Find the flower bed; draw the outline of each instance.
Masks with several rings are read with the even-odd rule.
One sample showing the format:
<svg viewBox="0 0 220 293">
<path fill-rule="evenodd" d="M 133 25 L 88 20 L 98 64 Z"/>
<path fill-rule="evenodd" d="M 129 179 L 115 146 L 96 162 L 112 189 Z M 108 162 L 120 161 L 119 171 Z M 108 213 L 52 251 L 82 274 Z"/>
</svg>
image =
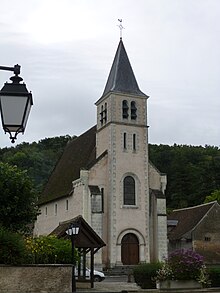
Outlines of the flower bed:
<svg viewBox="0 0 220 293">
<path fill-rule="evenodd" d="M 158 270 L 156 276 L 155 281 L 177 280 L 192 280 L 196 281 L 203 286 L 209 285 L 208 276 L 206 272 L 206 268 L 203 261 L 203 257 L 197 253 L 192 250 L 181 249 L 179 250 L 175 250 L 174 252 L 170 253 L 168 257 L 163 264 L 161 269 Z"/>
</svg>

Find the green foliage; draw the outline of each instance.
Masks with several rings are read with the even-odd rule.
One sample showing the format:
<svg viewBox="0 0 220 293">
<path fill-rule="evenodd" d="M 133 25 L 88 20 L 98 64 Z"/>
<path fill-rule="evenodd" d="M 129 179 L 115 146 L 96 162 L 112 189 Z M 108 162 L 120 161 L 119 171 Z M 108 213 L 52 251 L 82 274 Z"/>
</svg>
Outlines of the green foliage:
<svg viewBox="0 0 220 293">
<path fill-rule="evenodd" d="M 0 263 L 3 264 L 8 264 L 13 265 L 18 264 L 22 264 L 24 261 L 26 253 L 26 248 L 22 236 L 16 233 L 10 231 L 2 227 L 0 227 Z"/>
<path fill-rule="evenodd" d="M 211 285 L 211 287 L 220 287 L 220 269 L 219 267 L 211 268 L 212 267 L 208 268 L 208 273 Z"/>
<path fill-rule="evenodd" d="M 0 227 L 0 264 L 7 264 L 11 265 L 22 264 L 68 264 L 72 263 L 72 246 L 70 240 L 60 239 L 54 236 L 27 237 L 25 238 L 19 234 L 6 229 L 7 228 Z M 75 250 L 75 256 L 76 262 L 78 259 L 77 250 Z"/>
<path fill-rule="evenodd" d="M 137 266 L 133 269 L 133 273 L 135 282 L 143 289 L 157 288 L 156 287 L 156 282 L 154 279 L 156 275 L 156 273 L 161 267 L 161 263 L 145 263 L 147 264 L 142 264 Z"/>
<path fill-rule="evenodd" d="M 149 144 L 149 153 L 150 159 L 157 168 L 162 172 L 167 174 L 168 179 L 166 192 L 167 202 L 167 207 L 173 209 L 202 204 L 207 196 L 216 190 L 220 190 L 220 148 L 212 146 L 198 146 L 176 145 L 171 146 L 167 145 L 155 145 Z M 74 139 L 67 135 L 53 138 L 46 138 L 38 142 L 28 143 L 23 143 L 15 147 L 0 149 L 0 161 L 14 165 L 22 170 L 26 170 L 29 177 L 33 180 L 35 189 L 40 193 L 62 153 L 69 140 Z"/>
<path fill-rule="evenodd" d="M 165 145 L 149 145 L 149 156 L 154 165 L 162 172 L 167 174 L 167 179 L 168 179 L 166 192 L 167 204 L 167 208 L 180 208 L 202 204 L 204 201 L 206 196 L 211 194 L 215 190 L 220 189 L 220 150 L 218 147 L 208 146 L 203 147 L 201 146 L 196 146 L 178 145 L 174 144 L 173 146 Z"/>
<path fill-rule="evenodd" d="M 72 261 L 71 255 L 72 251 L 71 248 L 72 248 L 70 240 L 60 239 L 59 239 L 55 236 L 41 236 L 39 237 L 30 237 L 26 238 L 26 245 L 29 257 L 28 263 L 29 262 L 35 264 L 53 264 L 57 263 L 61 264 L 65 263 L 65 264 L 73 262 Z M 76 251 L 75 253 L 75 257 L 77 258 Z"/>
<path fill-rule="evenodd" d="M 26 171 L 20 171 L 16 166 L 12 166 L 0 162 L 0 221 L 0 226 L 5 227 L 12 231 L 19 232 L 17 231 L 23 232 L 27 231 L 27 224 L 33 223 L 36 218 L 37 213 L 36 202 L 36 195 L 34 191 L 32 182 L 27 175 Z"/>
<path fill-rule="evenodd" d="M 213 191 L 210 195 L 206 196 L 205 201 L 203 202 L 208 203 L 213 201 L 217 201 L 220 205 L 220 189 L 218 190 Z"/>
<path fill-rule="evenodd" d="M 11 165 L 16 165 L 19 169 L 23 170 L 27 170 L 27 173 L 34 183 L 35 189 L 41 192 L 43 185 L 45 184 L 57 161 L 62 154 L 63 150 L 67 143 L 71 138 L 71 137 L 67 135 L 63 136 L 51 138 L 46 138 L 37 142 L 39 143 L 34 142 L 30 144 L 28 143 L 24 143 L 20 144 L 15 147 L 0 149 L 0 161 L 7 163 Z"/>
</svg>

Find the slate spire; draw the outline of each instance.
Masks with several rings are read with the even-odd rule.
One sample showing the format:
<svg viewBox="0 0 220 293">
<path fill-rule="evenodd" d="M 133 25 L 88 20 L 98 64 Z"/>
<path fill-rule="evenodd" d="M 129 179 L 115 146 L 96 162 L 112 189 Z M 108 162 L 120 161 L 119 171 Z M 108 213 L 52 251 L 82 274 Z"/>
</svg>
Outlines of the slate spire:
<svg viewBox="0 0 220 293">
<path fill-rule="evenodd" d="M 146 96 L 139 88 L 128 57 L 123 43 L 121 38 L 115 55 L 115 56 L 110 72 L 108 78 L 102 97 L 111 92 L 132 94 L 140 96 Z"/>
</svg>

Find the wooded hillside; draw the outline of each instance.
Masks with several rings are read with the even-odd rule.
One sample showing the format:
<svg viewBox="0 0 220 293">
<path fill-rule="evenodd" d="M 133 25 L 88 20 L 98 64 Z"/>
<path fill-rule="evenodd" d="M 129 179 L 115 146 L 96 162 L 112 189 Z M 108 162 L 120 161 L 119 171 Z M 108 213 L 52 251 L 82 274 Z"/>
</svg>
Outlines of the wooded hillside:
<svg viewBox="0 0 220 293">
<path fill-rule="evenodd" d="M 206 196 L 210 195 L 214 191 L 220 189 L 220 150 L 218 147 L 208 146 L 203 147 L 201 146 L 196 146 L 178 145 L 174 144 L 173 146 L 165 145 L 149 145 L 149 155 L 150 159 L 159 170 L 167 174 L 167 179 L 168 181 L 166 193 L 167 199 L 167 206 L 171 208 L 178 208 L 196 205 L 204 202 Z"/>
<path fill-rule="evenodd" d="M 46 138 L 38 142 L 28 143 L 24 143 L 20 144 L 15 147 L 6 148 L 0 149 L 0 161 L 6 163 L 17 166 L 22 170 L 27 170 L 28 175 L 34 182 L 34 184 L 38 192 L 40 192 L 43 186 L 47 181 L 57 161 L 60 157 L 67 143 L 70 139 L 74 139 L 74 137 L 72 138 L 68 135 L 64 136 L 50 138 Z"/>
<path fill-rule="evenodd" d="M 203 203 L 206 196 L 210 195 L 214 190 L 220 190 L 220 151 L 219 147 L 209 146 L 204 147 L 200 146 L 174 145 L 173 146 L 165 145 L 149 145 L 149 154 L 151 162 L 163 173 L 166 173 L 168 182 L 166 191 L 167 205 L 170 208 L 177 208 L 191 206 Z M 46 138 L 38 142 L 28 143 L 23 143 L 14 147 L 0 149 L 0 161 L 15 165 L 23 170 L 27 170 L 29 176 L 33 179 L 36 189 L 40 192 L 47 181 L 57 161 L 60 157 L 66 144 L 69 140 L 74 138 L 67 135 L 53 138 Z"/>
</svg>

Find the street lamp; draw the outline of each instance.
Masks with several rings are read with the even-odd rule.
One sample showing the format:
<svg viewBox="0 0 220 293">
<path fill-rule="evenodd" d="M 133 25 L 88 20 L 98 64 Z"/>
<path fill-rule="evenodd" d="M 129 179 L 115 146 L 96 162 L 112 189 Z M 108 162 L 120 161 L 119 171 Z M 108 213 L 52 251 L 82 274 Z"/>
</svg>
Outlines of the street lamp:
<svg viewBox="0 0 220 293">
<path fill-rule="evenodd" d="M 19 84 L 23 79 L 19 76 L 20 72 L 20 65 L 17 64 L 13 67 L 0 66 L 0 70 L 13 71 L 15 75 L 10 78 L 13 83 L 8 83 L 6 82 L 0 92 L 0 110 L 1 114 L 2 124 L 4 131 L 9 133 L 12 143 L 14 143 L 17 137 L 18 133 L 22 132 L 23 134 L 25 129 L 27 121 L 33 101 L 31 92 L 28 92 L 25 83 Z"/>
<path fill-rule="evenodd" d="M 75 248 L 75 244 L 74 241 L 79 232 L 79 225 L 77 224 L 71 223 L 69 227 L 66 231 L 66 234 L 70 236 L 72 245 L 72 292 L 76 292 L 76 287 L 75 270 L 75 265 L 76 265 L 74 253 Z"/>
</svg>

